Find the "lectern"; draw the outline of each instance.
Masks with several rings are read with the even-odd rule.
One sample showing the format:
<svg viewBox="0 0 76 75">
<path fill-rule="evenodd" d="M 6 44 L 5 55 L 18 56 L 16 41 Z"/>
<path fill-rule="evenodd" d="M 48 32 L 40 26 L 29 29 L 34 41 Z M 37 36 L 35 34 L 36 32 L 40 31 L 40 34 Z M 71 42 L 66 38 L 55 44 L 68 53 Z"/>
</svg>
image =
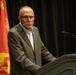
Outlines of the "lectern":
<svg viewBox="0 0 76 75">
<path fill-rule="evenodd" d="M 64 55 L 58 58 L 54 61 L 45 65 L 40 69 L 38 70 L 36 75 L 76 75 L 76 54 L 67 54 L 69 55 Z"/>
</svg>

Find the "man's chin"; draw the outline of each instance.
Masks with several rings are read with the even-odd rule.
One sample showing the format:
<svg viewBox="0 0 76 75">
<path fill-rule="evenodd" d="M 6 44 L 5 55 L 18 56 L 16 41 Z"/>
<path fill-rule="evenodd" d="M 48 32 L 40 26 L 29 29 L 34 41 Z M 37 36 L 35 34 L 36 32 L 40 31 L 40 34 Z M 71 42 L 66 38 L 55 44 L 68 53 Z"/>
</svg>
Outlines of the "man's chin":
<svg viewBox="0 0 76 75">
<path fill-rule="evenodd" d="M 32 26 L 30 27 L 25 28 L 29 30 L 32 29 Z"/>
</svg>

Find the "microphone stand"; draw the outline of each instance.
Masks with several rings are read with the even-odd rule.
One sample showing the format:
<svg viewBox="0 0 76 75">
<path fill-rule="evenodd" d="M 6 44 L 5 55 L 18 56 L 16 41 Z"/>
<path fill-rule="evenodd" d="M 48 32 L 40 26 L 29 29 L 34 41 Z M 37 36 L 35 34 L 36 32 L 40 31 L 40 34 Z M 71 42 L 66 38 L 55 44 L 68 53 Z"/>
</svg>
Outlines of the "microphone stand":
<svg viewBox="0 0 76 75">
<path fill-rule="evenodd" d="M 68 32 L 64 31 L 62 31 L 62 33 L 71 35 L 72 37 L 76 38 L 76 36 Z"/>
<path fill-rule="evenodd" d="M 71 33 L 64 31 L 62 31 L 62 33 L 67 34 L 71 36 L 76 39 L 76 36 Z M 76 54 L 76 52 L 72 53 L 75 54 Z"/>
</svg>

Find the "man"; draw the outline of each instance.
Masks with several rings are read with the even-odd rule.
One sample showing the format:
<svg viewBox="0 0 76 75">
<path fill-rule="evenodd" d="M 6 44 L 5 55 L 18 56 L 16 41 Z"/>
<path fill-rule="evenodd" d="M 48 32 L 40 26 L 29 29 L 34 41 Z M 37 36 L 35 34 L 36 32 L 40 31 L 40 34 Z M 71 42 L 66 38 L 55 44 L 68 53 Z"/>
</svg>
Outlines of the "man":
<svg viewBox="0 0 76 75">
<path fill-rule="evenodd" d="M 11 64 L 11 75 L 34 75 L 36 71 L 40 68 L 41 68 L 42 64 L 42 59 L 47 60 L 49 62 L 54 61 L 56 59 L 48 50 L 44 45 L 42 41 L 41 40 L 38 29 L 34 26 L 33 27 L 35 17 L 34 12 L 32 8 L 28 6 L 23 6 L 19 11 L 19 17 L 18 17 L 20 22 L 12 28 L 11 29 L 8 34 L 8 42 L 10 54 Z M 31 36 L 29 35 L 31 32 Z"/>
</svg>

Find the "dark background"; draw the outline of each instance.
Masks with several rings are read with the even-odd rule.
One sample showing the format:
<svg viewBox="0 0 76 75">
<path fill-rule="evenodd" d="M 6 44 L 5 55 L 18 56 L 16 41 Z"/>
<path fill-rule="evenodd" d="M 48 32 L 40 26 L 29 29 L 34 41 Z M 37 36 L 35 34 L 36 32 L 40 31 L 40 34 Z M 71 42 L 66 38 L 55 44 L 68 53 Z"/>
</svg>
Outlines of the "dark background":
<svg viewBox="0 0 76 75">
<path fill-rule="evenodd" d="M 76 36 L 76 25 L 75 27 L 76 23 L 76 5 L 75 0 L 6 0 L 8 13 L 9 22 L 10 28 L 11 28 L 19 22 L 18 19 L 18 12 L 21 6 L 27 5 L 33 8 L 33 9 L 35 13 L 35 26 L 37 26 L 40 32 L 41 37 L 43 42 L 44 42 L 45 45 L 54 56 L 59 57 L 65 54 L 69 54 L 74 53 L 76 52 L 76 38 L 75 38 L 72 36 L 67 34 L 63 34 L 62 31 L 66 31 L 71 33 Z"/>
</svg>

